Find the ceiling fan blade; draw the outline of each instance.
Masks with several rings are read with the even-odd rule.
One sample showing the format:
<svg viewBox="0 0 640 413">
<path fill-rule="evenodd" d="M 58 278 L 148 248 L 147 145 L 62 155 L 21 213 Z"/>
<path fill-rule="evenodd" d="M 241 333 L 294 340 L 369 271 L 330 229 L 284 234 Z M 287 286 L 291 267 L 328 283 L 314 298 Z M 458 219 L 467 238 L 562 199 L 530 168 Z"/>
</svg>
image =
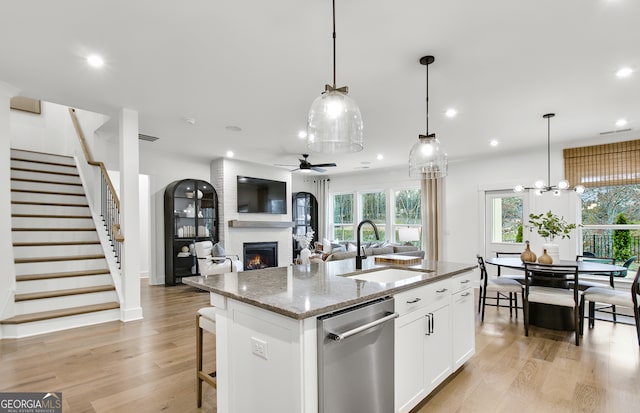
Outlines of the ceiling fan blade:
<svg viewBox="0 0 640 413">
<path fill-rule="evenodd" d="M 315 165 L 313 167 L 312 165 L 310 169 L 314 170 L 314 171 L 322 173 L 322 172 L 326 172 L 326 170 L 318 167 L 319 166 Z"/>
<path fill-rule="evenodd" d="M 301 168 L 296 168 L 291 170 L 288 172 L 293 172 L 298 170 Z"/>
<path fill-rule="evenodd" d="M 338 166 L 334 163 L 325 163 L 321 164 L 313 164 L 312 167 L 334 167 Z"/>
<path fill-rule="evenodd" d="M 285 167 L 295 167 L 299 165 L 294 164 L 273 164 L 274 166 Z"/>
</svg>

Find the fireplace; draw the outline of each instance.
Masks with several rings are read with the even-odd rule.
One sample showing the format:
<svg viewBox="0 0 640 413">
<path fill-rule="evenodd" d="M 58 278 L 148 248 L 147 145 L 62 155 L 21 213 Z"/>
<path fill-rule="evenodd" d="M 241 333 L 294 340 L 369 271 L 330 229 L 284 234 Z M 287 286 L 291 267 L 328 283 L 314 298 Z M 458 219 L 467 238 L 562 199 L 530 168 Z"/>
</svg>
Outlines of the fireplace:
<svg viewBox="0 0 640 413">
<path fill-rule="evenodd" d="M 271 267 L 278 267 L 278 242 L 252 242 L 243 244 L 243 256 L 244 270 L 253 270 Z"/>
</svg>

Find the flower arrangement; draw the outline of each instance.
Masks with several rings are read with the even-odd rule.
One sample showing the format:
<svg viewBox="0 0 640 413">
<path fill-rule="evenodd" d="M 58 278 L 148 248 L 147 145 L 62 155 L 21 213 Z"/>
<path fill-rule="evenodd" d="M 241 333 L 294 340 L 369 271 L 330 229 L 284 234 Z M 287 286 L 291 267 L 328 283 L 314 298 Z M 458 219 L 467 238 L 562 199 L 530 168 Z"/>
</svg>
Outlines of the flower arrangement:
<svg viewBox="0 0 640 413">
<path fill-rule="evenodd" d="M 311 230 L 303 234 L 293 234 L 293 238 L 298 242 L 301 248 L 308 248 L 313 240 L 314 236 L 314 232 L 315 231 Z"/>
<path fill-rule="evenodd" d="M 529 217 L 530 231 L 536 228 L 538 234 L 544 238 L 547 243 L 552 243 L 557 235 L 562 238 L 560 239 L 570 238 L 570 231 L 576 228 L 576 224 L 570 224 L 565 221 L 563 217 L 560 217 L 554 214 L 550 210 L 549 212 L 538 214 L 530 214 Z"/>
</svg>

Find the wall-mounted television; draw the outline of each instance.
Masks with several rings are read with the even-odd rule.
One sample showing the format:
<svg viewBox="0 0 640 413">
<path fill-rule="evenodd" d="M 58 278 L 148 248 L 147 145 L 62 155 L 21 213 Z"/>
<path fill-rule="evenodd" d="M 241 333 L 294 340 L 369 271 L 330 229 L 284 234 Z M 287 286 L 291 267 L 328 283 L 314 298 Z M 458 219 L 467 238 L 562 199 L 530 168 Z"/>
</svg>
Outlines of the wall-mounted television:
<svg viewBox="0 0 640 413">
<path fill-rule="evenodd" d="M 242 176 L 237 176 L 237 209 L 239 213 L 258 213 L 287 214 L 286 182 L 257 178 Z"/>
</svg>

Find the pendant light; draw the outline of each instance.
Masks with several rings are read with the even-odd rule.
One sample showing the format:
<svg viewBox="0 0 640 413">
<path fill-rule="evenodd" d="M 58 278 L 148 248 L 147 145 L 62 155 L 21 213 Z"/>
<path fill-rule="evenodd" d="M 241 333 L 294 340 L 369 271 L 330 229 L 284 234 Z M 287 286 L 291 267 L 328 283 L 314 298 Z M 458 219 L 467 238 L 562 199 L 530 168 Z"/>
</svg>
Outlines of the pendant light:
<svg viewBox="0 0 640 413">
<path fill-rule="evenodd" d="M 547 151 L 547 179 L 546 183 L 542 180 L 538 180 L 535 182 L 533 187 L 525 187 L 522 185 L 516 185 L 514 188 L 514 192 L 523 192 L 526 190 L 534 190 L 536 195 L 541 195 L 547 192 L 552 192 L 556 196 L 560 196 L 563 190 L 574 191 L 581 195 L 585 189 L 581 184 L 571 189 L 569 182 L 566 180 L 559 181 L 557 185 L 551 185 L 550 174 L 550 119 L 556 115 L 553 113 L 543 114 L 543 118 L 547 119 L 548 126 Z"/>
<path fill-rule="evenodd" d="M 447 155 L 441 145 L 435 134 L 429 134 L 429 116 L 428 107 L 429 99 L 428 88 L 429 84 L 428 79 L 428 66 L 435 61 L 434 56 L 424 56 L 418 61 L 426 67 L 426 135 L 419 135 L 419 140 L 411 147 L 409 162 L 409 175 L 413 177 L 419 177 L 429 179 L 436 179 L 445 177 L 447 175 L 448 163 Z"/>
<path fill-rule="evenodd" d="M 336 87 L 336 57 L 335 0 L 333 2 L 333 85 L 325 85 L 325 90 L 312 104 L 308 114 L 307 131 L 307 145 L 310 151 L 328 153 L 344 153 L 361 151 L 363 147 L 363 124 L 360 110 L 356 102 L 348 96 L 348 86 Z"/>
</svg>

